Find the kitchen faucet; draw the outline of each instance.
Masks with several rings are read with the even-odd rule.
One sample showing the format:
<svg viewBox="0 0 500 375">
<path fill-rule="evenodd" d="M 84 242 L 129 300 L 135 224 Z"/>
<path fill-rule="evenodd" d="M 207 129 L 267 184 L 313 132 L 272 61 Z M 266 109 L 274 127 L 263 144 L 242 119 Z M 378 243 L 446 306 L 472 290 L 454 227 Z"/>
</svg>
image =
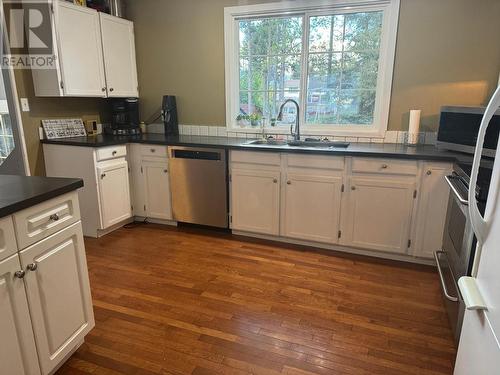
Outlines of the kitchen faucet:
<svg viewBox="0 0 500 375">
<path fill-rule="evenodd" d="M 293 131 L 293 125 L 291 125 L 290 130 L 290 132 L 294 139 L 294 141 L 300 141 L 300 126 L 299 121 L 300 117 L 299 114 L 300 112 L 299 105 L 296 100 L 291 99 L 287 99 L 282 103 L 280 107 L 279 112 L 277 119 L 278 121 L 282 121 L 283 115 L 283 110 L 285 105 L 290 102 L 296 105 L 296 109 L 295 130 L 295 134 Z"/>
</svg>

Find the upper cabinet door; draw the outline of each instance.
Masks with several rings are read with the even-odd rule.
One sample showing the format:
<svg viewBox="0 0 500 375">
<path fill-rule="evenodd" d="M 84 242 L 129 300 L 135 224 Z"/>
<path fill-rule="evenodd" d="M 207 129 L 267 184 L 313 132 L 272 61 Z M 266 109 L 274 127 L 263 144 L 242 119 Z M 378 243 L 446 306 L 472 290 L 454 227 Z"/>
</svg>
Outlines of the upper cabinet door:
<svg viewBox="0 0 500 375">
<path fill-rule="evenodd" d="M 124 160 L 120 161 L 114 161 L 98 167 L 98 179 L 99 193 L 101 208 L 101 229 L 105 229 L 126 219 L 132 216 L 129 184 L 128 167 L 128 163 Z"/>
<path fill-rule="evenodd" d="M 94 327 L 94 320 L 81 223 L 78 222 L 20 252 L 21 264 L 26 271 L 25 282 L 36 345 L 43 374 L 49 374 L 74 349 L 82 342 L 84 337 Z"/>
<path fill-rule="evenodd" d="M 29 311 L 23 282 L 24 272 L 21 267 L 17 253 L 6 260 L 0 262 L 0 330 L 1 334 L 0 357 L 0 371 L 3 374 L 16 375 L 31 375 L 40 374 L 37 355 Z"/>
<path fill-rule="evenodd" d="M 284 213 L 282 221 L 283 229 L 282 235 L 293 238 L 304 239 L 319 242 L 332 243 L 336 243 L 338 239 L 342 189 L 342 176 L 329 176 L 289 173 L 286 180 L 284 202 Z"/>
<path fill-rule="evenodd" d="M 407 253 L 410 236 L 410 225 L 414 198 L 415 182 L 391 180 L 389 177 L 383 178 L 366 177 L 355 177 L 351 178 L 349 197 L 347 206 L 346 227 L 346 237 L 342 236 L 342 243 L 349 246 L 371 249 L 403 254 Z"/>
<path fill-rule="evenodd" d="M 134 27 L 132 22 L 100 12 L 100 21 L 104 54 L 104 62 L 106 74 L 107 88 L 108 97 L 138 97 L 138 89 L 136 59 L 134 33 Z"/>
<path fill-rule="evenodd" d="M 56 31 L 62 80 L 61 84 L 64 96 L 91 97 L 106 97 L 106 89 L 100 29 L 98 12 L 89 8 L 78 6 L 62 1 L 58 1 L 55 9 Z"/>
</svg>

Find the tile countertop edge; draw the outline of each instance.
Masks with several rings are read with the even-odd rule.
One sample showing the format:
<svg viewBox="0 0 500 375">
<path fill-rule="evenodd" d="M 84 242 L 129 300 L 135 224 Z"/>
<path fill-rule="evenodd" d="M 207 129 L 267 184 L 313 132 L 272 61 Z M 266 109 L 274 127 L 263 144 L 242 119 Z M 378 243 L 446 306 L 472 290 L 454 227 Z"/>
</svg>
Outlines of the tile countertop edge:
<svg viewBox="0 0 500 375">
<path fill-rule="evenodd" d="M 207 136 L 188 136 L 166 137 L 162 134 L 144 134 L 140 136 L 123 137 L 103 136 L 69 138 L 53 140 L 42 140 L 42 144 L 47 144 L 97 148 L 110 146 L 123 145 L 128 143 L 149 144 L 172 146 L 200 147 L 213 148 L 222 148 L 236 150 L 275 152 L 288 152 L 292 153 L 334 155 L 376 157 L 381 158 L 386 157 L 390 158 L 452 162 L 466 158 L 472 158 L 468 155 L 460 154 L 455 152 L 438 150 L 434 145 L 421 145 L 414 147 L 406 146 L 401 144 L 375 143 L 353 143 L 346 149 L 341 148 L 327 149 L 283 146 L 248 145 L 249 139 Z"/>
<path fill-rule="evenodd" d="M 78 189 L 84 186 L 83 179 L 67 178 L 56 178 L 32 176 L 24 176 L 0 175 L 0 218 L 8 216 L 22 210 L 36 205 L 56 197 Z"/>
</svg>

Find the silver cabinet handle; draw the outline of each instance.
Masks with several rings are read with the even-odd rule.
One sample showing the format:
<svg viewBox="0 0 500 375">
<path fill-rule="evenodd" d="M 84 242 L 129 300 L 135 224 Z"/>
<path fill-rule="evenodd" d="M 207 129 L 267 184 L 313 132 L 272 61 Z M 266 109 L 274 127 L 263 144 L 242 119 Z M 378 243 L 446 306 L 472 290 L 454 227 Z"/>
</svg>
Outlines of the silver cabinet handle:
<svg viewBox="0 0 500 375">
<path fill-rule="evenodd" d="M 436 251 L 434 252 L 434 256 L 436 263 L 441 283 L 445 297 L 449 300 L 453 302 L 458 302 L 458 298 L 454 297 L 449 294 L 445 283 L 444 278 L 441 267 L 440 268 L 439 258 L 439 254 L 443 254 L 446 255 L 445 251 L 439 250 L 441 251 Z"/>
<path fill-rule="evenodd" d="M 14 274 L 15 277 L 21 279 L 23 279 L 24 278 L 26 273 L 25 272 L 24 270 L 19 270 L 21 271 L 16 271 Z"/>
<path fill-rule="evenodd" d="M 274 178 L 273 181 L 273 183 L 277 183 L 278 181 L 278 179 Z"/>
<path fill-rule="evenodd" d="M 386 164 L 382 164 L 381 168 L 383 169 L 387 169 L 388 167 L 388 165 Z"/>
<path fill-rule="evenodd" d="M 27 265 L 27 269 L 30 271 L 36 271 L 37 269 L 37 265 L 36 263 L 32 263 Z"/>
<path fill-rule="evenodd" d="M 451 179 L 455 177 L 452 176 L 445 176 L 445 179 L 448 184 L 450 187 L 453 193 L 457 198 L 461 204 L 466 205 L 470 204 L 469 203 L 467 199 L 462 198 L 462 197 L 452 182 Z"/>
<path fill-rule="evenodd" d="M 50 220 L 54 221 L 58 221 L 60 218 L 58 214 L 56 213 L 49 216 Z"/>
</svg>

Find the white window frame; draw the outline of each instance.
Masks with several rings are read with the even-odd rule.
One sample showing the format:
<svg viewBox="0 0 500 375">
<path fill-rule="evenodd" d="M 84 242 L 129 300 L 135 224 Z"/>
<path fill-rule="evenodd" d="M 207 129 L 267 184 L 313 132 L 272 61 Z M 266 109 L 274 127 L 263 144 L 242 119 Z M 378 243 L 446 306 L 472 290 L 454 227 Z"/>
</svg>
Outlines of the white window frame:
<svg viewBox="0 0 500 375">
<path fill-rule="evenodd" d="M 384 137 L 388 124 L 398 25 L 400 0 L 297 0 L 291 1 L 244 6 L 225 7 L 224 12 L 225 74 L 226 106 L 226 125 L 229 132 L 258 133 L 262 131 L 260 128 L 238 127 L 236 118 L 239 113 L 239 38 L 238 21 L 243 18 L 260 17 L 278 15 L 302 15 L 304 26 L 302 60 L 300 117 L 301 133 L 305 135 L 329 135 L 363 137 Z M 365 11 L 383 11 L 383 17 L 376 96 L 374 115 L 374 123 L 370 125 L 305 125 L 305 109 L 307 93 L 307 83 L 308 69 L 306 48 L 309 37 L 309 20 L 311 16 L 345 13 L 360 12 Z M 281 134 L 289 134 L 289 126 L 278 126 L 266 130 L 272 129 L 272 133 Z"/>
</svg>

